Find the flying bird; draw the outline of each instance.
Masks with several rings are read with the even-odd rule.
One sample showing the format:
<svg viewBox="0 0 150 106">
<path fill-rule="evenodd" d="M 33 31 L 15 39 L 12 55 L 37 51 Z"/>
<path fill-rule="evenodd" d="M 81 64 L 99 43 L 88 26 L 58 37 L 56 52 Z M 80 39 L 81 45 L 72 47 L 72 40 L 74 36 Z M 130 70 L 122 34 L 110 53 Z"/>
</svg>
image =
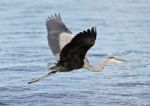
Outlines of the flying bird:
<svg viewBox="0 0 150 106">
<path fill-rule="evenodd" d="M 113 63 L 127 63 L 127 61 L 126 61 L 114 56 L 110 56 L 102 61 L 100 65 L 97 67 L 92 66 L 88 60 L 86 56 L 86 55 L 88 51 L 95 43 L 97 34 L 96 27 L 93 27 L 78 33 L 76 36 L 73 35 L 71 31 L 67 28 L 62 19 L 60 15 L 61 14 L 54 14 L 47 18 L 46 22 L 46 26 L 48 34 L 47 39 L 48 37 L 48 43 L 49 47 L 54 55 L 55 55 L 57 62 L 58 63 L 50 64 L 49 63 L 49 68 L 51 71 L 47 74 L 46 75 L 39 78 L 34 78 L 27 84 L 30 84 L 34 82 L 36 82 L 42 79 L 52 75 L 58 72 L 67 72 L 72 71 L 78 69 L 84 68 L 91 71 L 95 72 L 99 72 L 103 70 L 105 65 Z"/>
</svg>

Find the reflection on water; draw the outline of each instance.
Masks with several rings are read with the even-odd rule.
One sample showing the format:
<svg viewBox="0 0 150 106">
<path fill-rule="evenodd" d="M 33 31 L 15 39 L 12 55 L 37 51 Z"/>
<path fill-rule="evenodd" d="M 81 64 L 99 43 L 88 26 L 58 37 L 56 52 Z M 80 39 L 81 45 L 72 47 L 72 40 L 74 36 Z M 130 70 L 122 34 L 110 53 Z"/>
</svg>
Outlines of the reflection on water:
<svg viewBox="0 0 150 106">
<path fill-rule="evenodd" d="M 58 106 L 62 105 L 73 106 L 121 106 L 125 105 L 132 106 L 150 106 L 150 78 L 150 64 L 150 42 L 149 38 L 150 32 L 149 28 L 150 24 L 150 1 L 146 0 L 120 0 L 122 1 L 115 0 L 109 1 L 99 0 L 91 2 L 84 0 L 77 1 L 73 0 L 72 1 L 64 0 L 57 2 L 54 0 L 38 0 L 34 1 L 26 0 L 1 0 L 0 5 L 0 76 L 0 105 L 19 106 Z M 98 34 L 97 40 L 95 45 L 88 53 L 89 60 L 93 65 L 97 65 L 110 53 L 120 57 L 129 61 L 129 65 L 115 65 L 107 66 L 102 73 L 93 73 L 86 70 L 82 69 L 67 73 L 60 73 L 32 85 L 27 85 L 27 82 L 34 77 L 46 73 L 48 69 L 46 65 L 50 62 L 55 62 L 54 57 L 48 48 L 47 39 L 46 35 L 47 35 L 45 24 L 46 17 L 54 13 L 61 13 L 64 20 L 67 25 L 75 34 L 83 30 L 95 25 L 97 26 Z"/>
</svg>

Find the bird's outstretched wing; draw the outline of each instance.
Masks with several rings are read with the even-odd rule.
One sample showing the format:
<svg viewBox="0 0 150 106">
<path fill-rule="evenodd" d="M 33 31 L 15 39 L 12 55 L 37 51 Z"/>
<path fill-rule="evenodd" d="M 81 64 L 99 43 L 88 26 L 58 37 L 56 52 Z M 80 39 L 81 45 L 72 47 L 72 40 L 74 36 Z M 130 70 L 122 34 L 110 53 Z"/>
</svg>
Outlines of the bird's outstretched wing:
<svg viewBox="0 0 150 106">
<path fill-rule="evenodd" d="M 81 32 L 74 37 L 71 41 L 71 42 L 66 45 L 62 50 L 60 54 L 60 61 L 57 63 L 63 66 L 65 68 L 69 68 L 69 70 L 77 69 L 83 67 L 84 63 L 83 61 L 88 50 L 95 44 L 96 36 L 96 29 L 97 28 L 93 27 L 92 28 L 85 31 Z"/>
<path fill-rule="evenodd" d="M 48 33 L 48 44 L 52 52 L 56 57 L 57 60 L 59 60 L 59 55 L 61 50 L 66 44 L 70 42 L 73 37 L 70 30 L 67 28 L 61 18 L 60 14 L 54 14 L 56 15 L 51 15 L 46 21 L 46 25 Z"/>
</svg>

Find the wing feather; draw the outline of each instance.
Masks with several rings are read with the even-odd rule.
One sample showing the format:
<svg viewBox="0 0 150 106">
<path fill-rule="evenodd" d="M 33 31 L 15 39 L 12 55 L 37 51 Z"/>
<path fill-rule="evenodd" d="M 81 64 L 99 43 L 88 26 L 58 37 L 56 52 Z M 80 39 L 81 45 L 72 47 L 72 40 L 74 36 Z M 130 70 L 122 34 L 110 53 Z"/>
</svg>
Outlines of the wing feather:
<svg viewBox="0 0 150 106">
<path fill-rule="evenodd" d="M 66 45 L 62 50 L 60 54 L 60 62 L 59 60 L 58 64 L 69 70 L 78 69 L 82 67 L 83 67 L 84 63 L 83 61 L 88 50 L 95 44 L 96 36 L 96 29 L 95 27 L 91 27 L 93 28 L 89 29 L 86 31 L 81 32 L 74 37 L 71 41 L 71 42 Z"/>
<path fill-rule="evenodd" d="M 54 14 L 56 15 L 51 15 L 46 21 L 46 25 L 48 33 L 48 37 L 47 35 L 48 40 L 48 44 L 52 52 L 56 57 L 57 60 L 59 60 L 59 54 L 62 48 L 69 42 L 70 42 L 73 37 L 70 30 L 68 29 L 62 20 L 61 16 L 59 15 L 61 14 Z"/>
</svg>

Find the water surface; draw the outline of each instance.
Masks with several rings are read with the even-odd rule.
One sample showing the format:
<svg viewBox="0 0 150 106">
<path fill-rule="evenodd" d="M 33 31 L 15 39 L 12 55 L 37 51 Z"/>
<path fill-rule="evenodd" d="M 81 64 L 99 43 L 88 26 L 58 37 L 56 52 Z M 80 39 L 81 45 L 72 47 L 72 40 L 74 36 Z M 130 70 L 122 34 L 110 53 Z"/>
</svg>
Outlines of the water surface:
<svg viewBox="0 0 150 106">
<path fill-rule="evenodd" d="M 59 1 L 51 0 L 38 0 L 34 1 L 28 0 L 1 0 L 0 3 L 0 76 L 0 105 L 13 106 L 150 106 L 150 32 L 150 0 L 113 0 L 109 1 L 101 0 L 95 0 L 91 1 L 83 0 L 78 1 L 76 0 L 63 0 Z M 61 73 L 34 84 L 28 86 L 27 83 L 30 79 L 44 74 L 48 72 L 47 64 L 50 62 L 55 62 L 54 57 L 48 48 L 47 39 L 47 34 L 45 25 L 45 21 L 48 16 L 55 13 L 61 13 L 63 19 L 66 24 L 74 34 L 77 34 L 78 32 L 96 25 L 97 26 L 98 36 L 95 46 L 88 52 L 88 56 L 91 63 L 95 66 L 99 64 L 102 59 L 106 58 L 108 53 L 111 53 L 129 61 L 129 65 L 111 65 L 106 67 L 102 73 L 95 73 L 82 69 L 67 73 Z"/>
</svg>

